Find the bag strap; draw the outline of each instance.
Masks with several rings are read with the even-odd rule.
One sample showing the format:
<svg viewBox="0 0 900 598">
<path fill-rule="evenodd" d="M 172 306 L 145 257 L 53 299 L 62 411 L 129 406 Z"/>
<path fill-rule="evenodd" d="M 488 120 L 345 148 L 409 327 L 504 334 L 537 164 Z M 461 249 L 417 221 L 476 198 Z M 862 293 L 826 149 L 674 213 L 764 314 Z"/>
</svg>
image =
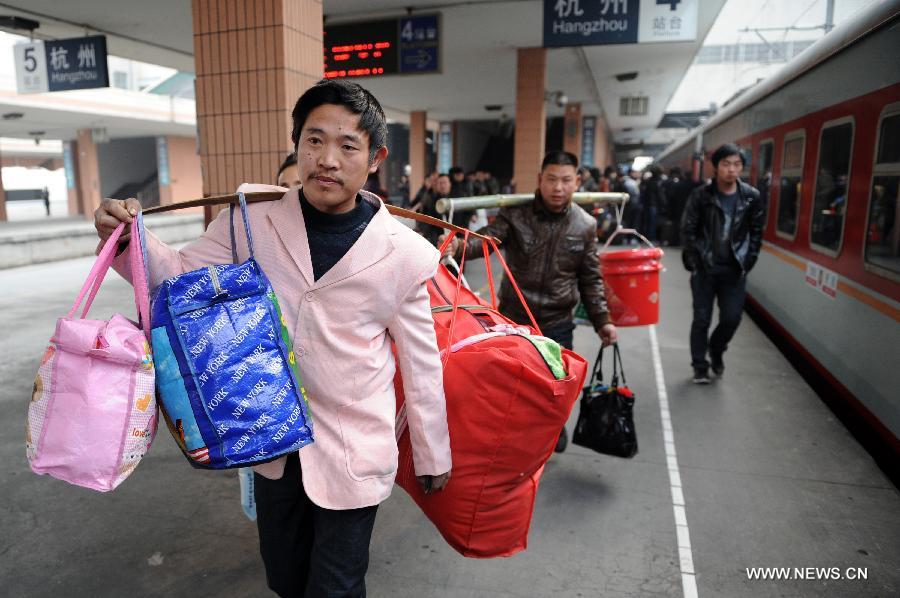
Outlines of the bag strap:
<svg viewBox="0 0 900 598">
<path fill-rule="evenodd" d="M 119 239 L 124 231 L 125 223 L 120 223 L 107 240 L 98 256 L 73 305 L 67 315 L 68 318 L 72 318 L 83 301 L 85 304 L 80 319 L 86 318 L 92 303 L 115 257 Z M 86 295 L 88 300 L 84 301 Z"/>
<path fill-rule="evenodd" d="M 627 385 L 620 350 L 617 342 L 613 344 L 614 353 L 613 351 L 613 371 L 612 386 L 618 386 L 618 379 L 621 374 L 622 385 Z"/>
<path fill-rule="evenodd" d="M 533 326 L 541 337 L 542 333 L 530 309 L 527 304 L 521 291 L 514 278 L 493 237 L 492 237 L 487 240 L 491 245 L 501 264 L 505 272 L 507 279 L 510 283 L 515 291 Z"/>
<path fill-rule="evenodd" d="M 596 381 L 602 383 L 603 379 L 602 370 L 603 346 L 602 343 L 598 352 L 590 378 L 589 387 L 593 387 Z"/>
<path fill-rule="evenodd" d="M 149 276 L 145 255 L 145 247 L 143 231 L 143 221 L 142 216 L 139 211 L 131 225 L 131 241 L 129 245 L 129 258 L 136 309 L 138 314 L 138 322 L 142 329 L 146 338 L 150 338 Z"/>
<path fill-rule="evenodd" d="M 246 197 L 243 192 L 238 192 L 238 197 L 248 245 L 249 254 L 252 259 L 254 255 L 252 237 L 249 222 Z M 230 203 L 229 207 L 230 229 L 231 242 L 233 261 L 234 265 L 238 263 L 236 244 L 236 238 L 234 228 L 235 203 Z"/>
<path fill-rule="evenodd" d="M 453 342 L 453 334 L 457 315 L 459 310 L 460 290 L 462 279 L 462 273 L 466 259 L 466 253 L 464 250 L 459 267 L 459 273 L 456 278 L 457 279 L 453 302 L 450 325 L 448 333 L 448 346 L 452 346 Z M 440 251 L 441 255 L 456 234 L 455 231 L 450 235 L 448 235 L 441 247 Z M 446 367 L 446 364 L 450 356 L 450 352 L 446 352 L 442 357 L 442 366 Z M 470 231 L 465 230 L 464 235 L 464 245 L 467 244 Z"/>
</svg>

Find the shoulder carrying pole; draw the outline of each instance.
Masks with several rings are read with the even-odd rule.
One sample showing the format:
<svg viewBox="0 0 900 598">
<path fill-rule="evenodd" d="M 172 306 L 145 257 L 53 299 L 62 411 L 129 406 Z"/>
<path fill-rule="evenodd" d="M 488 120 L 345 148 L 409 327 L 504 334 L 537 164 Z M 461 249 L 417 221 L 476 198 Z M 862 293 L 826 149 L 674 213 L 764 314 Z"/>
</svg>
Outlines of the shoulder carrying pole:
<svg viewBox="0 0 900 598">
<path fill-rule="evenodd" d="M 227 204 L 235 204 L 239 202 L 237 194 L 213 196 L 185 201 L 162 206 L 158 206 L 142 210 L 143 214 L 153 214 L 193 207 L 202 207 Z M 441 220 L 415 212 L 384 203 L 385 207 L 392 215 L 407 218 L 463 234 L 467 232 L 472 236 L 486 241 L 492 238 L 468 230 Z M 244 194 L 247 203 L 263 202 L 280 200 L 285 194 L 281 192 L 252 192 Z M 494 239 L 498 244 L 499 240 Z"/>
</svg>

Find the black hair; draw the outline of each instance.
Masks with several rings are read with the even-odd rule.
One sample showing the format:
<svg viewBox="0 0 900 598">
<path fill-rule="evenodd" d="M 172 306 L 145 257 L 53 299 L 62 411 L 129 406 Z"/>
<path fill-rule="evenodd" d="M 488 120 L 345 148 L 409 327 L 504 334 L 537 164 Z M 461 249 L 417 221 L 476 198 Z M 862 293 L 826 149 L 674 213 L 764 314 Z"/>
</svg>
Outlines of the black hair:
<svg viewBox="0 0 900 598">
<path fill-rule="evenodd" d="M 613 174 L 617 174 L 617 173 L 616 169 L 612 166 L 607 166 L 604 170 L 604 175 L 608 178 Z"/>
<path fill-rule="evenodd" d="M 463 168 L 459 166 L 454 166 L 449 169 L 448 175 L 452 177 L 453 175 L 460 174 L 465 174 L 465 172 Z"/>
<path fill-rule="evenodd" d="M 283 171 L 292 166 L 297 165 L 297 160 L 295 152 L 289 152 L 282 163 L 279 168 L 276 175 L 276 180 L 281 175 Z"/>
<path fill-rule="evenodd" d="M 717 168 L 718 163 L 725 158 L 736 155 L 741 159 L 742 165 L 747 163 L 744 153 L 737 145 L 730 143 L 725 143 L 717 148 L 713 153 L 711 157 L 711 161 L 714 168 Z"/>
<path fill-rule="evenodd" d="M 577 169 L 578 169 L 578 158 L 572 153 L 564 151 L 555 150 L 547 153 L 543 159 L 541 166 L 541 172 L 549 165 L 570 165 Z"/>
<path fill-rule="evenodd" d="M 373 159 L 376 152 L 387 144 L 387 128 L 385 114 L 379 102 L 371 93 L 358 84 L 342 79 L 322 79 L 300 96 L 292 112 L 293 127 L 291 137 L 296 152 L 298 145 L 301 131 L 309 114 L 316 108 L 325 104 L 331 104 L 343 106 L 351 112 L 360 116 L 359 128 L 368 135 L 369 147 L 369 161 Z"/>
</svg>

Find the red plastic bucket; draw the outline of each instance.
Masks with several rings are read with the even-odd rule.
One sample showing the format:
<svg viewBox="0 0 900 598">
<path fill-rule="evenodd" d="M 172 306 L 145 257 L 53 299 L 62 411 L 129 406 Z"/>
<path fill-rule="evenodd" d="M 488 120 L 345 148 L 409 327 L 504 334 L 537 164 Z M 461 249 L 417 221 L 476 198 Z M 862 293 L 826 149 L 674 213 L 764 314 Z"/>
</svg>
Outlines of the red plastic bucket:
<svg viewBox="0 0 900 598">
<path fill-rule="evenodd" d="M 659 321 L 659 273 L 662 269 L 661 258 L 664 252 L 658 248 L 650 248 L 609 251 L 600 254 L 600 268 L 604 283 L 607 302 L 612 322 L 618 326 L 636 326 L 654 324 Z"/>
</svg>

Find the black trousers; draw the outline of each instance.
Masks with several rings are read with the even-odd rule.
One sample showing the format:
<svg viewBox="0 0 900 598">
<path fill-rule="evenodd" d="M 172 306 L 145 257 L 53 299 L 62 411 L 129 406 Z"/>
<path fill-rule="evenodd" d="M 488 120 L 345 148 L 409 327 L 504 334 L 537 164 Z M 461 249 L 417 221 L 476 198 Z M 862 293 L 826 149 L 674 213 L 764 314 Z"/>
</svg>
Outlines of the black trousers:
<svg viewBox="0 0 900 598">
<path fill-rule="evenodd" d="M 690 339 L 692 366 L 698 368 L 706 368 L 710 365 L 706 358 L 707 349 L 711 355 L 720 355 L 726 351 L 728 344 L 739 326 L 746 295 L 746 278 L 736 265 L 734 268 L 722 267 L 707 273 L 701 268 L 691 274 L 691 285 L 693 300 L 693 321 L 691 326 Z M 718 300 L 719 314 L 719 322 L 711 336 L 707 337 L 712 318 L 714 300 Z"/>
<path fill-rule="evenodd" d="M 365 579 L 369 556 L 369 546 L 378 506 L 347 510 L 328 510 L 313 504 L 302 487 L 299 456 L 295 453 L 288 457 L 284 476 L 278 480 L 270 480 L 255 473 L 255 493 L 260 550 L 265 567 L 268 587 L 283 598 L 338 598 L 362 598 L 366 596 Z"/>
</svg>

